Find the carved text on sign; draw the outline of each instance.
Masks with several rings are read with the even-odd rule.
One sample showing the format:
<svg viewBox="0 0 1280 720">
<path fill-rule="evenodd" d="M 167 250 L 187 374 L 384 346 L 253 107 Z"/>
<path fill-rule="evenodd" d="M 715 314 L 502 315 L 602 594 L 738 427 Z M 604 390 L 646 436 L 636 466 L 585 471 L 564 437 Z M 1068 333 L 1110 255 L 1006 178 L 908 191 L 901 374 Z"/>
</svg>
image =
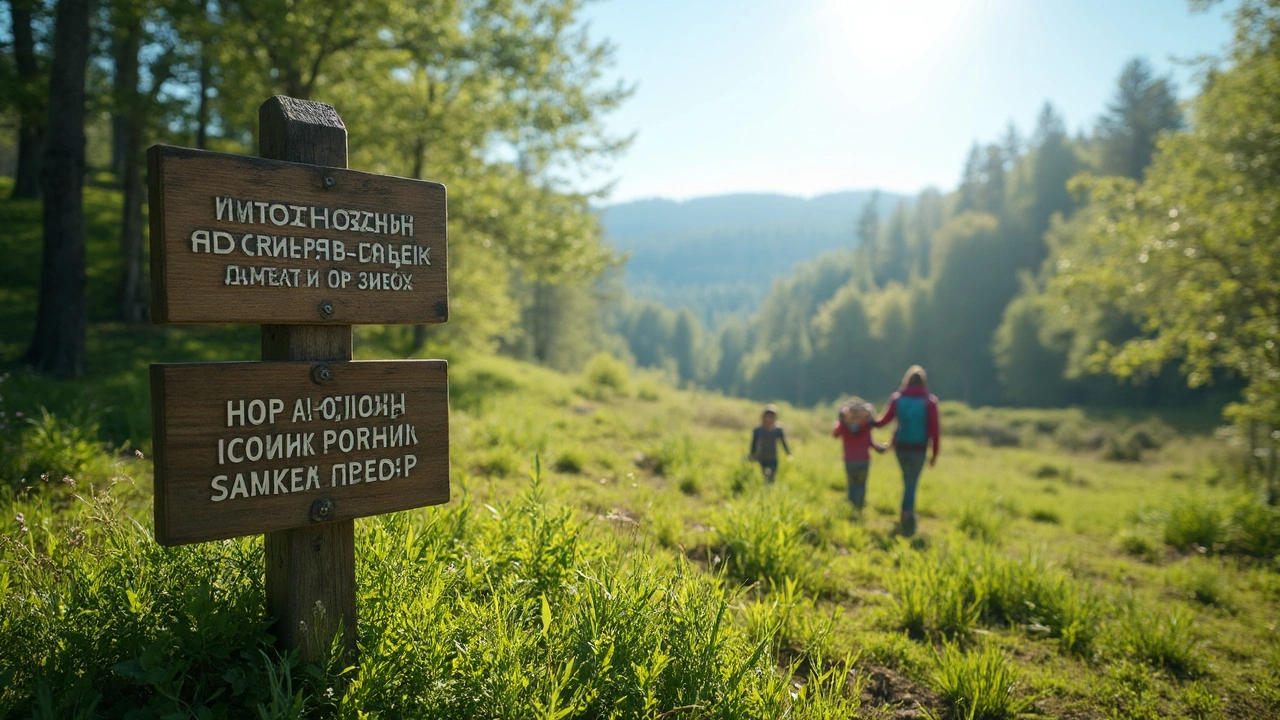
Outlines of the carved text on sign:
<svg viewBox="0 0 1280 720">
<path fill-rule="evenodd" d="M 445 188 L 436 183 L 329 168 L 161 146 L 150 150 L 153 205 L 152 242 L 155 318 L 159 322 L 226 322 L 379 324 L 444 322 L 448 317 Z"/>
<path fill-rule="evenodd" d="M 352 363 L 233 363 L 153 365 L 153 419 L 156 431 L 157 538 L 166 545 L 193 542 L 306 524 L 311 505 L 321 499 L 334 504 L 329 519 L 370 515 L 443 502 L 448 500 L 448 423 L 446 365 L 444 361 L 381 361 Z M 317 368 L 323 368 L 324 382 L 316 382 Z"/>
</svg>

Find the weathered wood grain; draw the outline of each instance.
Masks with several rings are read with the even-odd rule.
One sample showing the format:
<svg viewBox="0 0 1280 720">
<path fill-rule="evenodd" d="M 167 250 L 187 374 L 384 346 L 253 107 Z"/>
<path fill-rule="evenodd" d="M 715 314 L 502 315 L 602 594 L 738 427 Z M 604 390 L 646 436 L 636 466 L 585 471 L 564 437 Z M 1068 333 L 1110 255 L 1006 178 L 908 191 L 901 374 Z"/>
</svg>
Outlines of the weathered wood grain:
<svg viewBox="0 0 1280 720">
<path fill-rule="evenodd" d="M 317 525 L 313 512 L 318 500 L 332 503 L 320 522 L 339 521 L 447 502 L 449 498 L 447 363 L 442 360 L 405 361 L 156 364 L 151 367 L 155 437 L 156 538 L 164 545 L 177 545 Z M 277 437 L 286 457 L 266 458 Z M 365 479 L 370 460 L 381 478 L 370 482 Z M 260 424 L 254 424 L 254 409 L 267 414 Z M 280 476 L 283 469 L 301 468 L 301 472 Z M 352 473 L 353 463 L 360 463 L 359 473 Z M 358 475 L 360 482 L 343 486 Z M 251 473 L 257 473 L 257 491 Z"/>
<path fill-rule="evenodd" d="M 346 661 L 356 662 L 358 650 L 354 536 L 354 520 L 348 519 L 267 533 L 264 538 L 266 602 L 269 615 L 275 619 L 273 630 L 281 649 L 296 650 L 304 661 L 315 662 L 325 658 L 332 638 L 340 634 Z M 334 107 L 324 104 L 275 95 L 259 107 L 259 153 L 262 157 L 341 168 L 348 167 L 346 128 Z M 261 352 L 263 360 L 352 360 L 353 336 L 351 325 L 261 325 Z"/>
<path fill-rule="evenodd" d="M 154 322 L 163 323 L 360 324 L 417 324 L 446 322 L 448 315 L 446 200 L 443 184 L 370 174 L 327 165 L 312 165 L 157 145 L 148 150 Z M 391 233 L 391 217 L 413 216 L 413 235 Z M 238 212 L 250 201 L 275 204 L 280 226 L 271 220 L 270 206 L 250 206 L 252 222 Z M 408 248 L 413 264 L 389 260 L 390 250 L 399 254 Z M 234 199 L 218 220 L 219 197 Z M 327 220 L 311 220 L 312 207 L 328 213 Z M 306 147 L 306 143 L 273 141 L 280 147 Z M 231 250 L 223 255 L 212 251 L 218 243 Z M 294 238 L 281 258 L 283 238 Z M 209 233 L 209 251 L 204 251 L 204 237 L 196 233 Z M 375 218 L 388 213 L 385 229 Z M 335 241 L 342 243 L 343 257 L 334 251 Z M 214 232 L 228 233 L 215 244 Z"/>
</svg>

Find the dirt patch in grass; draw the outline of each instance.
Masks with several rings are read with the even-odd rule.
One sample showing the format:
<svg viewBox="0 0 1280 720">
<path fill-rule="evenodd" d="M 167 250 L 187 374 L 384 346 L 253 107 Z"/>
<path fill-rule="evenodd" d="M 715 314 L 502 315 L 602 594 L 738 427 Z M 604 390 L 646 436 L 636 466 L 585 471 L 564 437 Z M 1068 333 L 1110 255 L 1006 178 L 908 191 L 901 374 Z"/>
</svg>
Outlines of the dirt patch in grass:
<svg viewBox="0 0 1280 720">
<path fill-rule="evenodd" d="M 928 717 L 926 710 L 936 716 L 941 705 L 938 695 L 919 682 L 893 669 L 878 665 L 864 665 L 856 670 L 863 680 L 862 700 L 866 708 L 880 711 L 872 717 L 892 718 L 896 720 L 904 720 Z"/>
</svg>

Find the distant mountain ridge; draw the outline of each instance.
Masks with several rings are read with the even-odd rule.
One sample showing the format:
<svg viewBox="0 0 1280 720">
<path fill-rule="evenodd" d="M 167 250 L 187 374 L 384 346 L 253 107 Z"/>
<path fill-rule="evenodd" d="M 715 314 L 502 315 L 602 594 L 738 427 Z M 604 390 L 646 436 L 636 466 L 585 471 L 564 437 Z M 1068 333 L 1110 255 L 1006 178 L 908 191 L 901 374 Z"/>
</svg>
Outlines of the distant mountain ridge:
<svg viewBox="0 0 1280 720">
<path fill-rule="evenodd" d="M 832 250 L 855 246 L 854 222 L 875 191 L 863 190 L 825 194 L 810 198 L 766 193 L 711 196 L 683 201 L 646 199 L 614 204 L 600 210 L 607 240 L 618 251 L 630 254 L 625 276 L 628 289 L 635 296 L 658 300 L 673 307 L 688 306 L 713 325 L 726 313 L 754 311 L 774 279 L 789 274 L 796 264 Z M 883 219 L 906 196 L 880 191 L 877 203 Z"/>
</svg>

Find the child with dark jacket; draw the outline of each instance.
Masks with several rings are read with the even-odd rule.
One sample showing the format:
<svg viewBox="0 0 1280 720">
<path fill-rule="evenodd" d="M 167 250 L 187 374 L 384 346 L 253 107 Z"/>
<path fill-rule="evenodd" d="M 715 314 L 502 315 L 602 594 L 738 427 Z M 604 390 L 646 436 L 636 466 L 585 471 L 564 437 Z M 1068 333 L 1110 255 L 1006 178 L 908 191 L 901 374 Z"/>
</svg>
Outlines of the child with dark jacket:
<svg viewBox="0 0 1280 720">
<path fill-rule="evenodd" d="M 870 457 L 869 451 L 872 447 L 878 452 L 884 452 L 887 447 L 875 441 L 872 436 L 874 407 L 858 398 L 840 407 L 838 418 L 832 431 L 832 437 L 842 438 L 843 454 L 848 486 L 848 499 L 858 511 L 862 510 L 865 503 L 867 478 L 869 473 Z"/>
<path fill-rule="evenodd" d="M 771 404 L 765 406 L 761 418 L 761 425 L 753 429 L 750 451 L 750 458 L 760 464 L 766 483 L 772 483 L 778 467 L 777 445 L 780 443 L 789 457 L 791 453 L 781 426 L 777 424 L 777 407 Z"/>
</svg>

